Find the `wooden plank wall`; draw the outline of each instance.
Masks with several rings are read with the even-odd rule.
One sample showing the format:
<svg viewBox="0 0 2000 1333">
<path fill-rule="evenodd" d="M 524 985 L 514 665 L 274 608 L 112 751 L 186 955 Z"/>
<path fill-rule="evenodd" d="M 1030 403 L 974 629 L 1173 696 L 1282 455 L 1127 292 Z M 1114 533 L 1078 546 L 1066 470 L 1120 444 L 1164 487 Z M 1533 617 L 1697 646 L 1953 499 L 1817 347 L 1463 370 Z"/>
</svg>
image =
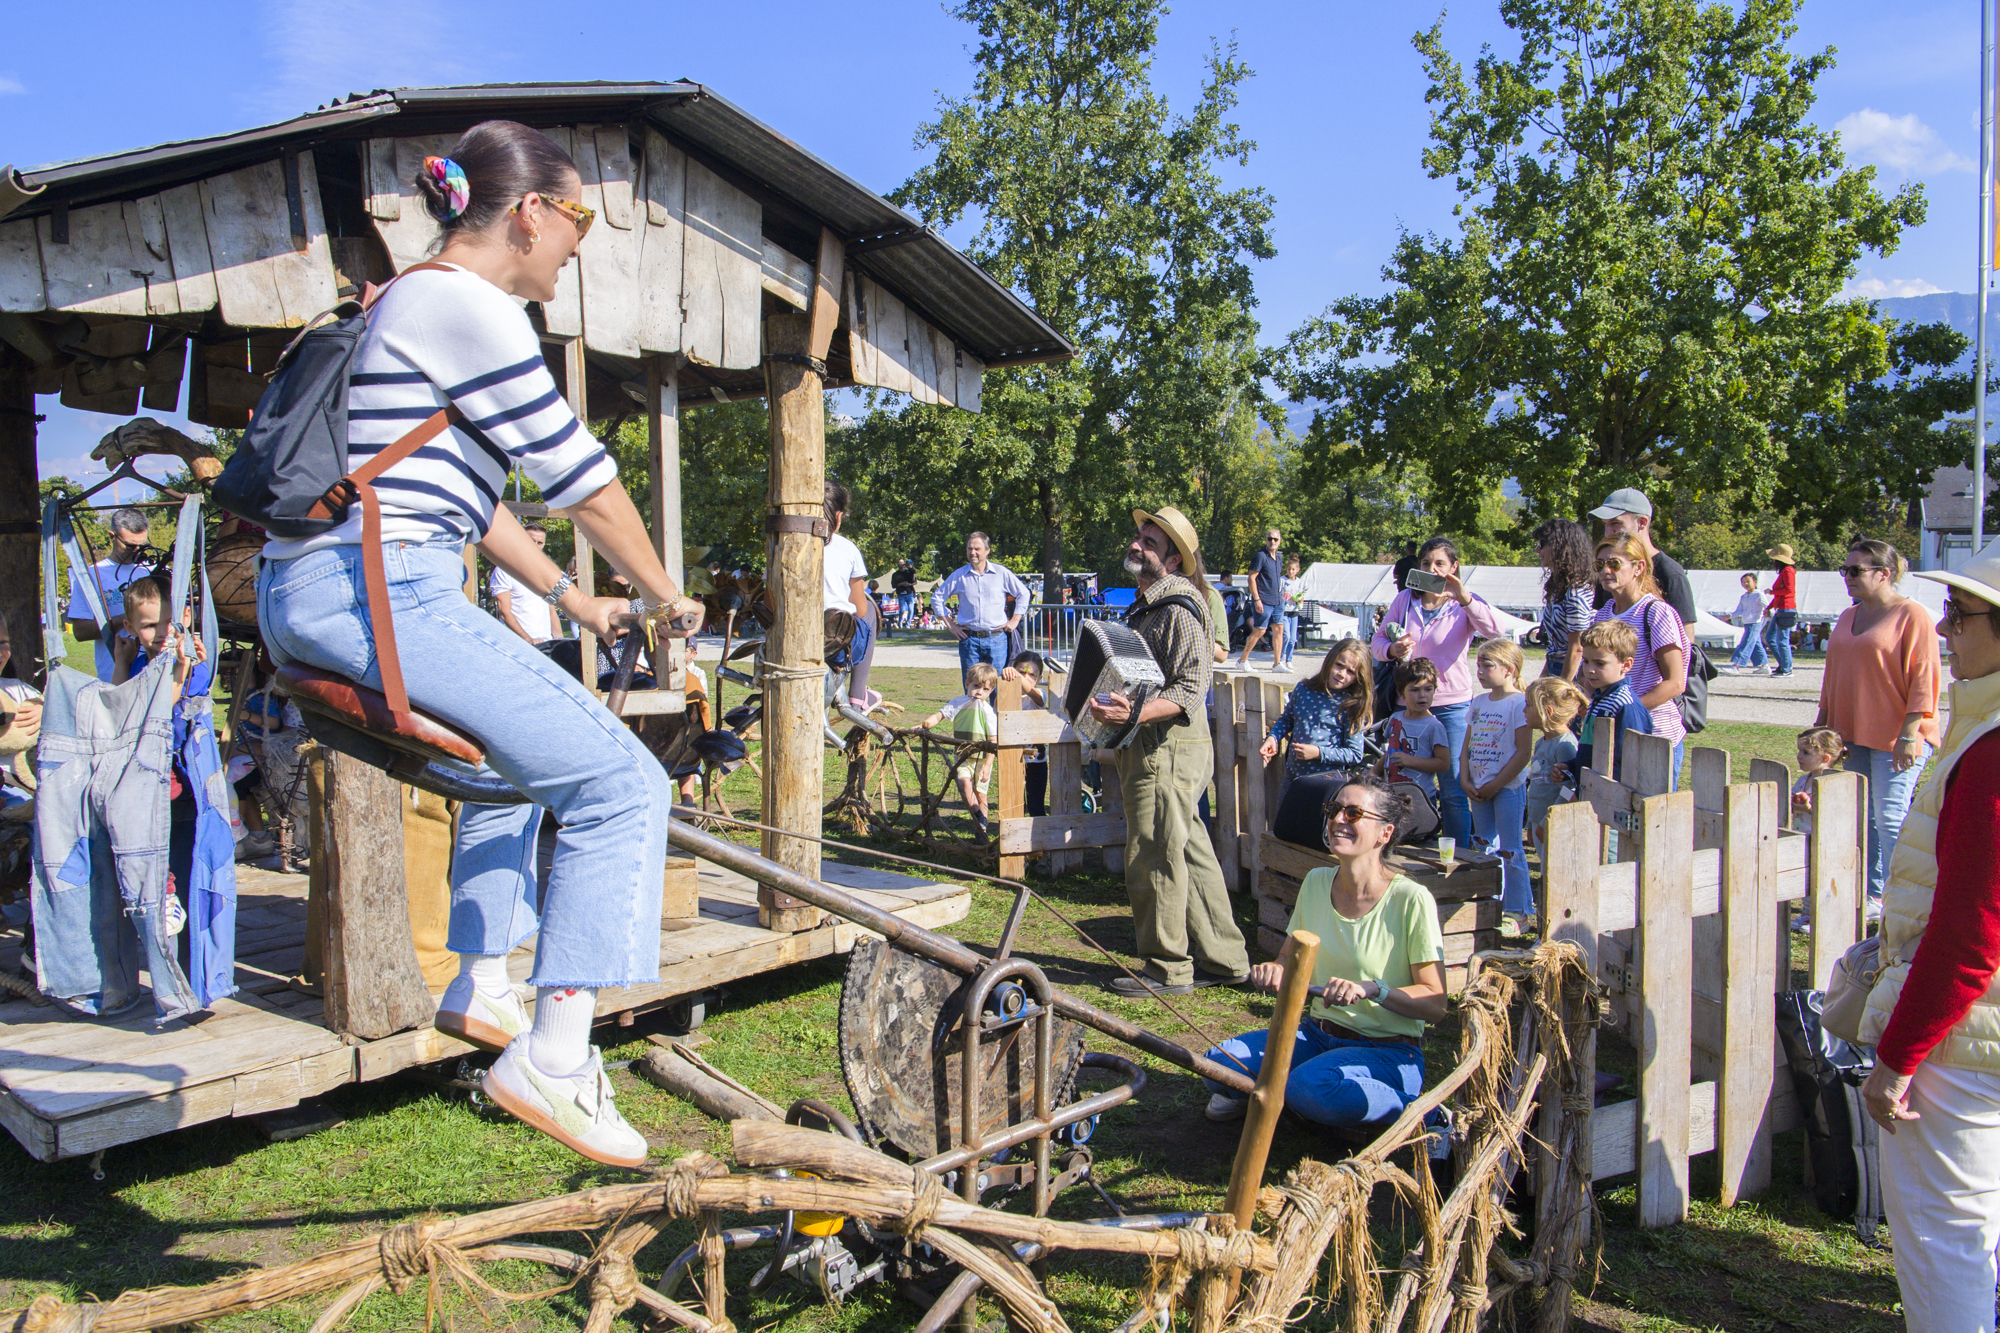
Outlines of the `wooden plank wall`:
<svg viewBox="0 0 2000 1333">
<path fill-rule="evenodd" d="M 905 392 L 919 402 L 955 406 L 975 413 L 981 409 L 980 382 L 984 366 L 974 355 L 927 322 L 890 291 L 865 274 L 849 270 L 846 295 L 850 335 L 850 356 L 855 383 Z"/>
</svg>

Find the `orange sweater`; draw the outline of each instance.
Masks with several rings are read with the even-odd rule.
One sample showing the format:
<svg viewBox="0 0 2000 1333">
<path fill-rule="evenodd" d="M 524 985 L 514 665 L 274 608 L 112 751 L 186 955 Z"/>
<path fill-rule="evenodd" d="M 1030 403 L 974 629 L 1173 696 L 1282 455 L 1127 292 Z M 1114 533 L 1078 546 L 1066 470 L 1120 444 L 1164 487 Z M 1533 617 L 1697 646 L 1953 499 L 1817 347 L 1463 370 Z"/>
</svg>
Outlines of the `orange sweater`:
<svg viewBox="0 0 2000 1333">
<path fill-rule="evenodd" d="M 1884 614 L 1864 635 L 1853 633 L 1854 607 L 1843 612 L 1829 642 L 1820 708 L 1825 725 L 1835 730 L 1850 744 L 1891 751 L 1908 713 L 1923 714 L 1920 735 L 1933 747 L 1939 743 L 1937 715 L 1941 684 L 1941 665 L 1938 635 L 1928 612 L 1916 601 L 1907 599 Z"/>
</svg>

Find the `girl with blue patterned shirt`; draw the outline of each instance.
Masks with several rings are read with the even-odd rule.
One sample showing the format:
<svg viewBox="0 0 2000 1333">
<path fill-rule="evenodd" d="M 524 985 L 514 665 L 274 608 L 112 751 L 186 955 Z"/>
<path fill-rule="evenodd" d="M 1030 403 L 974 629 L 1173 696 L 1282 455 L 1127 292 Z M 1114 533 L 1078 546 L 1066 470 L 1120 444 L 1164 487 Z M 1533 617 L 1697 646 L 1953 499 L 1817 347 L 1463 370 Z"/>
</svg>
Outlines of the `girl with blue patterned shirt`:
<svg viewBox="0 0 2000 1333">
<path fill-rule="evenodd" d="M 1279 741 L 1289 739 L 1286 773 L 1290 779 L 1338 770 L 1358 771 L 1367 765 L 1361 736 L 1372 720 L 1373 657 L 1368 648 L 1358 637 L 1340 640 L 1326 655 L 1317 674 L 1293 688 L 1282 715 L 1272 724 L 1259 752 L 1266 764 L 1277 755 Z"/>
</svg>

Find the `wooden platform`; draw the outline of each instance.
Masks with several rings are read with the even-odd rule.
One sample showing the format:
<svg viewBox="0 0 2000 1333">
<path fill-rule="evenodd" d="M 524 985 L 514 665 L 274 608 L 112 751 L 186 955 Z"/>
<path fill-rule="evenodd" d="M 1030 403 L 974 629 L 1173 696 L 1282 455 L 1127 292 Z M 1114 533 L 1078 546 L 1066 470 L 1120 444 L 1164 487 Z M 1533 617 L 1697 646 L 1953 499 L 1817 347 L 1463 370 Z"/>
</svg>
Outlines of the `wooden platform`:
<svg viewBox="0 0 2000 1333">
<path fill-rule="evenodd" d="M 87 1154 L 197 1123 L 279 1109 L 347 1083 L 372 1079 L 473 1049 L 425 1027 L 353 1046 L 320 1025 L 321 1001 L 295 981 L 303 966 L 307 878 L 239 868 L 238 993 L 193 1022 L 177 1020 L 156 1028 L 150 1002 L 107 1022 L 0 993 L 0 1122 L 32 1155 L 44 1161 Z M 660 981 L 599 994 L 600 1021 L 791 964 L 849 950 L 866 931 L 841 921 L 787 936 L 758 927 L 754 883 L 705 863 L 699 868 L 701 919 L 662 930 Z M 966 889 L 827 861 L 821 876 L 915 923 L 934 929 L 962 920 L 970 906 Z M 18 930 L 0 936 L 0 965 L 18 972 L 23 941 Z M 509 961 L 517 981 L 529 975 L 532 951 L 523 947 Z"/>
</svg>

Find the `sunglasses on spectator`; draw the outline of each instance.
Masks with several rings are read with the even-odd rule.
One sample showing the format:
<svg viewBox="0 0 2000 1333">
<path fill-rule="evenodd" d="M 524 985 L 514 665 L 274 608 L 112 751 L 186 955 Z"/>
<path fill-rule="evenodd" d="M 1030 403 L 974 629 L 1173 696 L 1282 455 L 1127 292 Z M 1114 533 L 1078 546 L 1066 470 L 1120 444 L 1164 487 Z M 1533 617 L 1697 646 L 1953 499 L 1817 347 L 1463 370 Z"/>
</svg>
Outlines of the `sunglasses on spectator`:
<svg viewBox="0 0 2000 1333">
<path fill-rule="evenodd" d="M 1989 617 L 1994 627 L 1996 633 L 2000 633 L 2000 607 L 1993 607 L 1983 612 L 1970 610 L 1959 604 L 1953 596 L 1947 595 L 1943 602 L 1943 610 L 1946 621 L 1953 632 L 1961 630 L 1967 617 L 1975 618 L 1982 615 Z"/>
<path fill-rule="evenodd" d="M 1367 808 L 1356 804 L 1330 804 L 1324 806 L 1324 816 L 1327 822 L 1341 821 L 1357 824 L 1366 819 L 1373 819 L 1388 823 L 1395 822 Z"/>
<path fill-rule="evenodd" d="M 1837 572 L 1843 577 L 1849 579 L 1858 578 L 1868 572 L 1876 572 L 1884 569 L 1880 566 L 1872 566 L 1844 565 Z"/>
<path fill-rule="evenodd" d="M 1615 572 L 1625 567 L 1628 562 L 1622 558 L 1611 557 L 1599 560 L 1594 563 L 1597 570 Z"/>
<path fill-rule="evenodd" d="M 545 194 L 538 196 L 553 209 L 570 220 L 576 228 L 579 245 L 591 228 L 595 215 L 594 210 L 580 203 Z M 517 203 L 511 211 L 518 212 L 523 205 Z"/>
</svg>

